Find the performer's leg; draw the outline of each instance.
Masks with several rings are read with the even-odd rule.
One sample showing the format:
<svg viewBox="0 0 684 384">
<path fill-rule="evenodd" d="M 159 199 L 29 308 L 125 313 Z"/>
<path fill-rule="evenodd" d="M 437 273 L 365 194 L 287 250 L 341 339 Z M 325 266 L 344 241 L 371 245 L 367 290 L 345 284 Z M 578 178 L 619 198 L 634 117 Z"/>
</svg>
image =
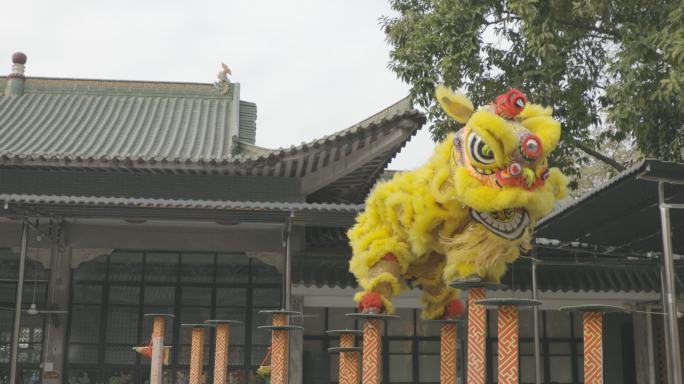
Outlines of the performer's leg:
<svg viewBox="0 0 684 384">
<path fill-rule="evenodd" d="M 450 287 L 445 283 L 442 277 L 445 265 L 445 257 L 437 253 L 433 253 L 411 266 L 409 272 L 415 275 L 418 283 L 422 287 L 423 293 L 421 300 L 424 306 L 422 314 L 422 318 L 426 320 L 461 316 L 463 310 L 463 304 L 459 299 L 460 293 L 458 290 Z"/>
<path fill-rule="evenodd" d="M 405 289 L 405 284 L 401 276 L 401 265 L 396 256 L 392 253 L 386 253 L 381 259 L 370 268 L 364 277 L 359 278 L 359 282 L 364 291 L 356 293 L 354 300 L 359 303 L 359 309 L 364 312 L 385 313 L 391 314 L 395 312 L 391 300 L 392 296 L 396 295 Z"/>
</svg>

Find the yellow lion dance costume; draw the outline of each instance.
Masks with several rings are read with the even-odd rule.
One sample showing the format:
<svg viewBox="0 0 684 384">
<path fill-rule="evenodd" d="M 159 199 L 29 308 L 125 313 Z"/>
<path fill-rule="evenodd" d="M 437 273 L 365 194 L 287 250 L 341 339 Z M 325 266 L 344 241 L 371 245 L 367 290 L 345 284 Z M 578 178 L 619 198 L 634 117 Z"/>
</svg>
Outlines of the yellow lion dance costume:
<svg viewBox="0 0 684 384">
<path fill-rule="evenodd" d="M 348 235 L 353 252 L 349 267 L 363 289 L 354 296 L 361 311 L 394 313 L 391 298 L 406 289 L 408 280 L 422 287 L 423 319 L 434 319 L 458 316 L 463 310 L 458 291 L 448 286 L 454 279 L 478 279 L 498 282 L 506 270 L 506 264 L 518 259 L 520 248 L 528 248 L 531 228 L 537 220 L 550 212 L 556 200 L 565 196 L 567 180 L 557 168 L 548 169 L 547 157 L 556 146 L 560 137 L 560 123 L 551 117 L 551 109 L 528 103 L 525 95 L 514 89 L 496 98 L 495 102 L 476 110 L 468 98 L 439 85 L 435 94 L 445 113 L 466 126 L 439 144 L 427 164 L 413 171 L 396 174 L 392 180 L 379 183 L 368 197 L 365 211 L 358 216 Z"/>
</svg>

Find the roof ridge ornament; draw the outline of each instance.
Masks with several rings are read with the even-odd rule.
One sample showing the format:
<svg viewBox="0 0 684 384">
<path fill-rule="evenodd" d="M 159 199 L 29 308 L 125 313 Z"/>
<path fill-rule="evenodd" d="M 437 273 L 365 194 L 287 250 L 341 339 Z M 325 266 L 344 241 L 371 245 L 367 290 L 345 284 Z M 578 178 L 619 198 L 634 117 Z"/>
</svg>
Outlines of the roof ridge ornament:
<svg viewBox="0 0 684 384">
<path fill-rule="evenodd" d="M 218 90 L 220 95 L 227 95 L 230 89 L 230 82 L 227 75 L 232 75 L 230 68 L 226 64 L 222 62 L 221 65 L 222 69 L 217 75 L 218 81 L 214 83 L 215 88 Z"/>
<path fill-rule="evenodd" d="M 8 80 L 6 85 L 5 94 L 7 96 L 20 96 L 24 93 L 25 71 L 25 65 L 27 61 L 27 56 L 21 52 L 17 52 L 12 55 L 12 66 L 11 73 L 7 76 Z"/>
</svg>

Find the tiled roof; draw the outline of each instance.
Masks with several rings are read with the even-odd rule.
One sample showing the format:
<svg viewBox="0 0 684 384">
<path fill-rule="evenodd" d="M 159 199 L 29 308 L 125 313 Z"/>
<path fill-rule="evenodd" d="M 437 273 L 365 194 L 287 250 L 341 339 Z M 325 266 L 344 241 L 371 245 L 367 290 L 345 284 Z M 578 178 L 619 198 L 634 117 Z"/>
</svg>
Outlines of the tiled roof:
<svg viewBox="0 0 684 384">
<path fill-rule="evenodd" d="M 36 167 L 62 167 L 86 169 L 101 168 L 107 169 L 200 172 L 215 172 L 240 175 L 298 177 L 314 172 L 346 156 L 355 156 L 358 149 L 392 140 L 391 146 L 378 151 L 370 161 L 372 172 L 361 172 L 364 179 L 375 177 L 425 121 L 424 117 L 405 99 L 347 129 L 311 142 L 279 149 L 262 148 L 254 145 L 256 109 L 253 103 L 241 102 L 237 146 L 231 149 L 228 119 L 231 114 L 233 92 L 221 97 L 211 84 L 170 83 L 64 79 L 27 78 L 23 96 L 0 96 L 0 165 Z M 4 87 L 5 78 L 0 78 L 0 88 Z"/>
<path fill-rule="evenodd" d="M 51 161 L 84 163 L 101 162 L 186 162 L 199 163 L 220 162 L 230 157 L 228 120 L 231 113 L 232 93 L 223 97 L 209 84 L 165 83 L 27 78 L 24 95 L 17 97 L 0 96 L 0 158 L 20 163 L 45 162 Z"/>
</svg>

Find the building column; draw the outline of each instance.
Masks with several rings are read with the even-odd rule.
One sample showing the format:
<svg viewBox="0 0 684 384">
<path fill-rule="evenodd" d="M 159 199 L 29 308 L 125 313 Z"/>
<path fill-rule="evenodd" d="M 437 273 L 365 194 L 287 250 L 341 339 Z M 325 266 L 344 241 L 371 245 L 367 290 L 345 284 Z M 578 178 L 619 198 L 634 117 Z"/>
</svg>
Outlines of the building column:
<svg viewBox="0 0 684 384">
<path fill-rule="evenodd" d="M 55 314 L 53 315 L 46 315 L 46 319 L 43 346 L 43 360 L 42 375 L 44 384 L 58 384 L 63 382 L 66 358 L 65 354 L 67 338 L 67 314 Z M 47 307 L 52 309 L 67 310 L 69 306 L 71 271 L 71 248 L 54 246 L 51 250 L 50 269 L 50 276 L 48 287 Z"/>
<path fill-rule="evenodd" d="M 652 336 L 652 330 L 650 326 L 651 320 L 651 314 L 632 313 L 635 360 L 636 384 L 647 384 L 655 382 L 655 377 L 653 367 L 651 364 L 651 358 L 652 354 L 650 352 Z M 639 308 L 638 309 L 643 311 L 643 309 Z"/>
</svg>

